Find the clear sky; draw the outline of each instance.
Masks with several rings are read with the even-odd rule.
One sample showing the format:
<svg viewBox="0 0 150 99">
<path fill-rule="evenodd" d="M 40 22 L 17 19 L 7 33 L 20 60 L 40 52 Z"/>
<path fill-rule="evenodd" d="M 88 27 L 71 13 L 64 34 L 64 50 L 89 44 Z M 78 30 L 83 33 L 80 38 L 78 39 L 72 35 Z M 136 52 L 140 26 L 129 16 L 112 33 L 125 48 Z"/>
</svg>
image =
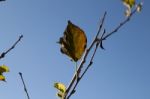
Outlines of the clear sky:
<svg viewBox="0 0 150 99">
<path fill-rule="evenodd" d="M 105 11 L 108 13 L 104 25 L 107 31 L 111 31 L 115 27 L 123 20 L 125 19 L 124 13 L 125 7 L 122 5 L 121 0 L 7 0 L 4 2 L 0 2 L 0 52 L 2 52 L 9 48 L 18 38 L 23 33 L 24 37 L 20 43 L 16 47 L 16 48 L 9 53 L 7 55 L 4 59 L 0 60 L 0 65 L 4 64 L 10 67 L 10 73 L 5 74 L 7 82 L 8 83 L 0 82 L 0 99 L 27 99 L 25 92 L 24 92 L 22 83 L 20 78 L 17 72 L 22 72 L 25 81 L 30 95 L 31 99 L 57 99 L 56 94 L 57 90 L 53 88 L 53 83 L 58 81 L 66 84 L 67 85 L 71 79 L 74 72 L 74 64 L 69 60 L 67 56 L 60 54 L 60 46 L 56 43 L 61 36 L 62 36 L 68 20 L 70 20 L 75 24 L 81 27 L 86 33 L 88 40 L 88 46 L 98 30 L 99 20 L 102 16 Z M 144 4 L 143 11 L 139 14 L 135 14 L 132 18 L 130 22 L 128 23 L 115 34 L 108 39 L 104 43 L 105 51 L 100 49 L 98 51 L 94 59 L 94 63 L 90 69 L 82 80 L 77 88 L 77 92 L 70 99 L 150 99 L 150 37 L 150 15 L 149 11 L 150 7 L 150 0 L 143 0 Z"/>
</svg>

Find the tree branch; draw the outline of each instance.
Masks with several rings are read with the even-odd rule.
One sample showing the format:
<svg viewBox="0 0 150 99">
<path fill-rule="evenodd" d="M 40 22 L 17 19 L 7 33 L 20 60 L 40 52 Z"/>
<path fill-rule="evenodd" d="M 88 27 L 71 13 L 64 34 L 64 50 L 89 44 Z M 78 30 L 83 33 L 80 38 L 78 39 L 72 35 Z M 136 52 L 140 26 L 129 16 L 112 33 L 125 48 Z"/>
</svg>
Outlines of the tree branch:
<svg viewBox="0 0 150 99">
<path fill-rule="evenodd" d="M 103 37 L 102 41 L 103 40 L 107 40 L 105 39 L 111 36 L 111 35 L 115 33 L 124 25 L 128 22 L 129 22 L 129 21 L 134 14 L 135 14 L 137 10 L 135 8 L 130 15 L 129 17 L 128 17 L 123 21 L 115 28 L 114 27 L 114 31 L 113 29 L 110 33 L 107 33 L 107 35 Z"/>
<path fill-rule="evenodd" d="M 89 48 L 86 50 L 84 55 L 81 61 L 79 66 L 78 67 L 77 71 L 78 75 L 79 75 L 83 66 L 83 65 L 86 61 L 86 59 L 90 51 L 96 43 L 96 46 L 92 55 L 89 63 L 85 69 L 84 70 L 82 74 L 81 73 L 81 77 L 80 75 L 76 81 L 76 73 L 74 74 L 72 79 L 68 87 L 63 99 L 69 99 L 75 92 L 75 90 L 78 84 L 85 74 L 91 65 L 92 65 L 94 57 L 96 53 L 98 46 L 100 45 L 103 50 L 102 44 L 103 40 L 107 40 L 105 39 L 111 36 L 111 35 L 115 33 L 124 25 L 128 22 L 129 22 L 129 21 L 134 14 L 135 14 L 137 10 L 135 8 L 131 13 L 129 17 L 128 17 L 123 21 L 115 28 L 111 31 L 112 32 L 107 33 L 107 35 L 104 36 L 104 34 L 106 34 L 105 31 L 105 29 L 100 39 L 98 37 L 100 33 L 102 30 L 104 19 L 105 21 L 106 12 L 105 12 L 103 17 L 101 21 L 101 23 L 99 27 L 99 29 L 96 35 L 96 36 L 92 42 Z"/>
<path fill-rule="evenodd" d="M 102 40 L 101 40 L 103 37 L 105 33 L 105 29 L 101 37 L 97 43 L 96 42 L 96 46 L 93 53 L 89 63 L 87 67 L 83 72 L 80 78 L 81 80 L 82 78 L 85 74 L 91 65 L 93 64 L 93 60 L 99 45 L 101 44 Z"/>
<path fill-rule="evenodd" d="M 78 65 L 77 74 L 79 75 L 84 63 L 86 62 L 86 59 L 89 53 L 89 52 L 93 47 L 97 41 L 97 39 L 102 29 L 103 24 L 107 13 L 105 11 L 103 18 L 101 20 L 101 24 L 100 25 L 96 36 L 91 44 L 88 49 L 86 49 L 85 53 L 81 61 L 79 67 Z M 69 99 L 70 96 L 73 95 L 71 94 L 75 92 L 75 90 L 69 91 L 72 90 L 71 89 L 76 80 L 76 73 L 75 73 L 68 87 L 64 96 L 64 99 L 68 99 Z M 70 94 L 70 95 L 67 94 L 70 92 L 68 91 L 72 92 Z M 69 97 L 67 98 L 65 97 L 68 95 Z M 78 77 L 78 81 L 79 80 L 78 82 L 80 81 Z"/>
<path fill-rule="evenodd" d="M 81 75 L 78 79 L 71 91 L 67 98 L 68 99 L 72 96 L 71 95 L 75 93 L 75 89 L 79 83 L 82 78 L 85 74 L 89 68 L 93 63 L 93 60 L 99 45 L 100 45 L 102 40 L 98 40 L 96 43 L 96 47 L 95 47 L 94 51 L 90 60 L 90 62 Z M 100 39 L 102 39 L 105 33 L 105 29 L 104 31 Z M 98 37 L 98 36 L 97 35 L 97 37 Z M 95 40 L 96 40 L 96 39 L 95 38 Z"/>
<path fill-rule="evenodd" d="M 17 41 L 7 50 L 0 55 L 0 59 L 4 58 L 8 52 L 9 52 L 13 49 L 14 49 L 16 45 L 20 42 L 23 37 L 23 35 L 21 35 Z"/>
<path fill-rule="evenodd" d="M 3 1 L 7 1 L 5 0 L 0 0 L 0 2 Z"/>
<path fill-rule="evenodd" d="M 29 99 L 30 99 L 27 89 L 27 88 L 24 81 L 23 77 L 21 72 L 19 72 L 19 74 L 21 78 L 24 88 L 24 90 L 28 98 Z"/>
</svg>

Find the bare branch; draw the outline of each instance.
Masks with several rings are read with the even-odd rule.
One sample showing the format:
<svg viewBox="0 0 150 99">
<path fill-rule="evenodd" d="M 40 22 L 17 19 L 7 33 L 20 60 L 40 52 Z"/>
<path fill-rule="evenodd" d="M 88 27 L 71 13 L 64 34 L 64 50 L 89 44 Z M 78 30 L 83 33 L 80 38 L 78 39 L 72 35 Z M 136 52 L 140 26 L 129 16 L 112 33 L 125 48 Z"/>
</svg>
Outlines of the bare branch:
<svg viewBox="0 0 150 99">
<path fill-rule="evenodd" d="M 5 0 L 0 0 L 0 2 L 3 1 L 7 1 Z"/>
<path fill-rule="evenodd" d="M 93 53 L 91 58 L 90 61 L 90 62 L 81 75 L 78 79 L 73 88 L 72 89 L 72 90 L 68 96 L 67 99 L 68 99 L 72 96 L 71 95 L 75 93 L 75 89 L 82 78 L 85 74 L 89 68 L 93 63 L 93 60 L 99 45 L 101 44 L 102 40 L 101 40 L 103 37 L 105 33 L 105 29 L 101 37 L 96 44 L 96 46 Z M 98 36 L 97 35 L 97 37 L 98 37 Z M 96 39 L 95 38 L 95 40 L 96 40 Z"/>
<path fill-rule="evenodd" d="M 133 11 L 132 12 L 129 17 L 128 17 L 115 28 L 109 33 L 108 32 L 106 36 L 103 36 L 105 37 L 101 40 L 107 40 L 105 39 L 111 36 L 111 35 L 115 33 L 124 25 L 128 22 L 129 22 L 129 21 L 134 14 L 136 13 L 136 9 Z"/>
<path fill-rule="evenodd" d="M 96 42 L 96 46 L 93 53 L 89 63 L 87 67 L 83 72 L 80 78 L 81 80 L 82 78 L 87 71 L 89 67 L 93 64 L 93 60 L 99 45 L 101 44 L 102 40 L 101 40 L 103 37 L 105 33 L 105 29 L 101 37 L 97 43 Z"/>
<path fill-rule="evenodd" d="M 136 9 L 132 11 L 129 17 L 128 17 L 123 21 L 115 28 L 109 33 L 106 33 L 108 34 L 104 36 L 105 32 L 105 29 L 100 39 L 98 38 L 100 33 L 102 30 L 104 19 L 105 21 L 106 11 L 101 21 L 101 23 L 99 27 L 99 29 L 96 35 L 96 36 L 92 42 L 88 49 L 86 49 L 85 53 L 78 67 L 77 71 L 78 75 L 79 75 L 83 66 L 83 65 L 86 61 L 86 59 L 90 51 L 96 43 L 96 46 L 92 55 L 89 63 L 85 69 L 84 70 L 82 74 L 81 73 L 81 77 L 80 75 L 76 81 L 76 73 L 74 74 L 72 79 L 68 87 L 64 97 L 63 99 L 69 99 L 75 92 L 75 90 L 78 84 L 85 74 L 91 65 L 92 65 L 94 57 L 96 53 L 98 46 L 100 45 L 101 48 L 104 49 L 102 45 L 103 40 L 107 40 L 105 39 L 111 36 L 111 35 L 115 33 L 124 25 L 128 22 L 129 22 L 129 21 L 134 14 L 136 13 Z"/>
<path fill-rule="evenodd" d="M 21 78 L 24 88 L 24 92 L 25 91 L 28 98 L 29 99 L 30 99 L 27 89 L 27 88 L 24 81 L 23 77 L 21 72 L 19 72 L 19 74 Z"/>
<path fill-rule="evenodd" d="M 22 34 L 19 38 L 8 50 L 4 52 L 0 55 L 0 59 L 4 58 L 8 52 L 9 52 L 13 49 L 14 49 L 16 45 L 20 42 L 23 37 L 23 36 Z"/>
<path fill-rule="evenodd" d="M 86 49 L 85 53 L 81 61 L 79 67 L 78 65 L 77 74 L 79 75 L 84 63 L 86 62 L 86 59 L 89 53 L 89 52 L 93 47 L 97 41 L 98 39 L 98 37 L 102 29 L 102 27 L 104 23 L 105 18 L 107 13 L 105 11 L 103 18 L 101 20 L 101 24 L 100 25 L 96 36 L 92 42 L 88 49 Z M 75 88 L 71 91 L 71 89 L 73 85 L 75 82 L 77 83 L 80 81 L 78 77 L 78 81 L 76 82 L 76 73 L 73 75 L 73 77 L 66 91 L 66 93 L 64 97 L 64 99 L 66 99 L 66 98 L 67 94 L 69 97 L 67 97 L 67 99 L 69 99 L 69 98 L 72 94 L 73 93 L 76 91 L 74 90 Z M 68 95 L 68 94 L 70 90 L 71 93 Z"/>
</svg>

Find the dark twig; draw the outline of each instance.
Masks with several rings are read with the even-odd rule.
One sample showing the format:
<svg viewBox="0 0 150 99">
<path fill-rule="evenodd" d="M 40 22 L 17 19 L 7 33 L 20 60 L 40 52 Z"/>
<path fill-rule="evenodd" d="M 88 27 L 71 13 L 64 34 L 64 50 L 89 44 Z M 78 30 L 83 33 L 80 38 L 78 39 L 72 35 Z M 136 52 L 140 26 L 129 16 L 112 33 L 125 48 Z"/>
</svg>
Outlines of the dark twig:
<svg viewBox="0 0 150 99">
<path fill-rule="evenodd" d="M 85 70 L 83 72 L 80 78 L 81 80 L 82 78 L 89 68 L 93 63 L 93 60 L 99 45 L 101 44 L 102 40 L 101 40 L 103 37 L 105 33 L 105 29 L 101 37 L 97 43 L 96 42 L 96 46 L 93 53 L 89 63 Z"/>
<path fill-rule="evenodd" d="M 8 52 L 10 52 L 13 48 L 14 50 L 15 46 L 19 43 L 17 42 L 20 42 L 23 37 L 23 35 L 21 35 L 17 41 L 6 51 L 4 52 L 0 55 L 0 59 L 4 58 Z"/>
<path fill-rule="evenodd" d="M 7 1 L 5 0 L 0 0 L 0 2 L 3 1 Z"/>
<path fill-rule="evenodd" d="M 21 72 L 19 72 L 19 74 L 21 78 L 24 88 L 24 92 L 25 91 L 28 98 L 29 99 L 30 99 L 27 89 L 27 88 L 24 81 L 23 77 Z"/>
<path fill-rule="evenodd" d="M 135 10 L 133 10 L 129 17 L 128 17 L 122 22 L 113 30 L 109 33 L 107 33 L 107 35 L 103 37 L 102 41 L 103 40 L 106 40 L 106 38 L 110 37 L 110 36 L 118 31 L 123 25 L 127 23 L 136 12 L 136 8 Z"/>
<path fill-rule="evenodd" d="M 81 61 L 77 70 L 78 75 L 79 75 L 84 63 L 85 63 L 85 62 L 90 50 L 92 49 L 94 45 L 97 41 L 98 35 L 99 37 L 100 32 L 102 29 L 103 24 L 107 13 L 105 11 L 103 18 L 101 20 L 101 24 L 100 25 L 96 36 L 91 44 L 88 49 L 86 49 L 85 53 Z M 76 80 L 76 73 L 75 73 L 66 91 L 66 93 L 64 97 L 64 99 L 69 99 L 69 98 L 72 94 L 73 93 L 76 91 L 74 90 L 71 91 L 71 89 L 74 84 Z M 70 90 L 71 93 L 68 95 L 68 94 Z M 78 81 L 79 80 L 77 83 L 80 81 L 78 77 Z M 67 94 L 69 97 L 66 98 Z M 75 89 L 75 88 L 74 87 L 74 89 Z"/>
<path fill-rule="evenodd" d="M 89 68 L 92 64 L 93 63 L 93 59 L 97 50 L 98 46 L 100 45 L 102 49 L 103 49 L 102 45 L 101 45 L 103 40 L 107 40 L 105 39 L 111 36 L 111 35 L 115 33 L 124 25 L 128 22 L 135 13 L 136 12 L 136 8 L 135 10 L 133 10 L 129 17 L 128 17 L 123 21 L 113 30 L 109 33 L 106 33 L 108 34 L 104 36 L 105 32 L 105 29 L 100 39 L 98 37 L 102 29 L 103 23 L 106 15 L 106 11 L 103 17 L 98 31 L 96 35 L 96 36 L 92 42 L 92 43 L 89 48 L 85 51 L 85 53 L 82 59 L 77 71 L 78 75 L 79 75 L 83 66 L 83 65 L 86 61 L 86 59 L 90 51 L 93 47 L 96 43 L 96 46 L 92 55 L 90 62 L 81 75 L 81 77 L 80 75 L 77 81 L 76 80 L 76 73 L 74 74 L 72 79 L 68 87 L 64 98 L 62 99 L 68 99 L 75 93 L 75 89 L 80 81 L 83 77 Z"/>
<path fill-rule="evenodd" d="M 93 53 L 91 58 L 90 61 L 90 62 L 81 75 L 78 79 L 71 91 L 67 98 L 68 99 L 72 96 L 71 95 L 75 93 L 75 89 L 82 78 L 85 74 L 89 68 L 93 63 L 93 60 L 99 45 L 101 44 L 102 40 L 101 40 L 103 37 L 105 33 L 105 29 L 100 39 L 97 41 L 96 46 Z M 100 32 L 100 31 L 99 30 L 99 32 Z M 98 36 L 97 35 L 97 37 L 98 37 Z M 96 39 L 95 38 L 95 40 L 96 40 Z"/>
</svg>

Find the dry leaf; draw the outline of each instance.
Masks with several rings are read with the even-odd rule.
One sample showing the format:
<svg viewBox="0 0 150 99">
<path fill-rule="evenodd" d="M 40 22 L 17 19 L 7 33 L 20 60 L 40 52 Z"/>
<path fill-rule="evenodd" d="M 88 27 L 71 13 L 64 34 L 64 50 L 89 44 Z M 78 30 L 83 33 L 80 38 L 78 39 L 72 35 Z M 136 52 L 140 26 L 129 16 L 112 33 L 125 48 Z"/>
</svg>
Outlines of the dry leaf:
<svg viewBox="0 0 150 99">
<path fill-rule="evenodd" d="M 65 29 L 63 37 L 61 37 L 58 43 L 61 44 L 61 51 L 62 53 L 67 55 L 68 56 L 73 60 L 76 62 L 77 61 L 81 58 L 85 50 L 87 43 L 87 39 L 85 34 L 83 30 L 77 26 L 75 25 L 70 21 L 68 21 L 68 24 L 66 29 Z"/>
</svg>

